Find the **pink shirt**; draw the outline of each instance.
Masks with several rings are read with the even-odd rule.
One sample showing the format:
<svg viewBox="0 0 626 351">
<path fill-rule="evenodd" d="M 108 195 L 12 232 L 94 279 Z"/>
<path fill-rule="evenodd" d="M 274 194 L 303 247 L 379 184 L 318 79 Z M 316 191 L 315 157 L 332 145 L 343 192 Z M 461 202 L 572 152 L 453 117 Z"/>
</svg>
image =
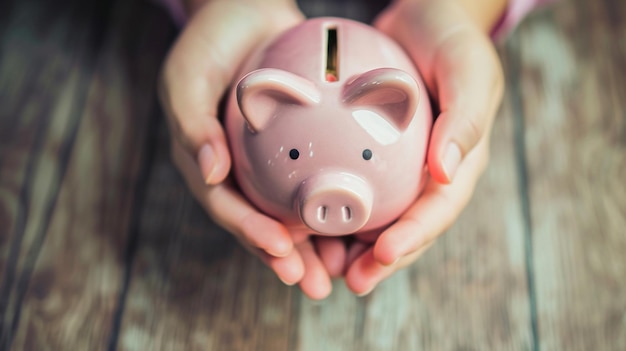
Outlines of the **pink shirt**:
<svg viewBox="0 0 626 351">
<path fill-rule="evenodd" d="M 557 0 L 509 0 L 507 9 L 493 29 L 491 34 L 493 39 L 501 39 L 511 32 L 524 17 L 528 13 L 535 8 L 555 1 Z M 185 23 L 187 17 L 181 0 L 156 0 L 166 8 L 176 23 L 181 26 Z"/>
</svg>

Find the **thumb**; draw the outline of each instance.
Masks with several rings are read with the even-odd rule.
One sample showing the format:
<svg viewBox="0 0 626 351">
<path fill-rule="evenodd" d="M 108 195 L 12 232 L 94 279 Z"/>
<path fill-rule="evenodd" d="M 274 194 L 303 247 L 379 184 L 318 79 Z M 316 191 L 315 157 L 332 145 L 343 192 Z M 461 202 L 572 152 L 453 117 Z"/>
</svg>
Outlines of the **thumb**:
<svg viewBox="0 0 626 351">
<path fill-rule="evenodd" d="M 488 138 L 490 129 L 503 94 L 503 73 L 496 53 L 489 40 L 478 32 L 469 30 L 451 37 L 440 47 L 434 67 L 435 79 L 441 112 L 433 127 L 427 160 L 430 174 L 438 183 L 451 183 L 458 167 L 467 154 L 484 138 Z"/>
</svg>

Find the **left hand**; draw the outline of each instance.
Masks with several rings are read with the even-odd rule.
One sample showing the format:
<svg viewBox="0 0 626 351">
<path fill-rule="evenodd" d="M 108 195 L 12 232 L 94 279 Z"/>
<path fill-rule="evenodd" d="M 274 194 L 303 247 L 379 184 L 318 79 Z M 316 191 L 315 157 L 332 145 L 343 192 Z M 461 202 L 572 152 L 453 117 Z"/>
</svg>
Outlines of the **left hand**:
<svg viewBox="0 0 626 351">
<path fill-rule="evenodd" d="M 279 279 L 289 285 L 298 283 L 305 294 L 313 299 L 322 299 L 330 293 L 331 285 L 329 277 L 308 237 L 293 237 L 284 225 L 262 213 L 243 196 L 229 175 L 231 160 L 225 133 L 218 117 L 219 103 L 222 97 L 230 88 L 241 64 L 257 46 L 304 20 L 294 0 L 190 0 L 188 10 L 190 18 L 167 57 L 162 71 L 159 94 L 162 105 L 166 114 L 171 137 L 171 152 L 173 161 L 181 173 L 191 192 L 213 221 L 230 232 L 242 245 L 274 271 Z"/>
</svg>

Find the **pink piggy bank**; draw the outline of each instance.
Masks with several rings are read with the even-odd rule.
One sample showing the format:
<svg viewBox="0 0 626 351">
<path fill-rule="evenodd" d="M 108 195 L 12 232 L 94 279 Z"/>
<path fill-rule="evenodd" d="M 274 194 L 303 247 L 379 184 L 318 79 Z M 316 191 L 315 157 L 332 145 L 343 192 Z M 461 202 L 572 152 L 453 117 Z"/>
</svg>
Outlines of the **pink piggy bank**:
<svg viewBox="0 0 626 351">
<path fill-rule="evenodd" d="M 243 77 L 233 90 L 226 108 L 225 122 L 233 158 L 234 173 L 242 191 L 260 210 L 284 223 L 290 230 L 327 235 L 341 235 L 366 232 L 389 225 L 414 202 L 420 191 L 424 173 L 425 156 L 432 122 L 431 110 L 425 87 L 411 61 L 396 43 L 373 28 L 357 22 L 335 18 L 317 18 L 305 22 L 287 31 L 252 55 L 242 69 Z"/>
</svg>

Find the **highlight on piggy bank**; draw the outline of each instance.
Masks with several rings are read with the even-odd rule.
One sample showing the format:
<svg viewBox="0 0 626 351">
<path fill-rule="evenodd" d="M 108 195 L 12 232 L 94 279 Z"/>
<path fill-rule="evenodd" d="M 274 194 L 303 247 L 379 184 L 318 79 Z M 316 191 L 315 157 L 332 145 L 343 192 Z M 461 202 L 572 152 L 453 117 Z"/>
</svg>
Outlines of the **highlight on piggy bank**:
<svg viewBox="0 0 626 351">
<path fill-rule="evenodd" d="M 431 110 L 425 87 L 412 62 L 396 43 L 373 28 L 357 22 L 336 18 L 317 18 L 305 22 L 287 31 L 251 55 L 241 71 L 239 83 L 233 88 L 227 105 L 225 122 L 232 154 L 234 175 L 242 191 L 254 205 L 267 214 L 279 220 L 292 230 L 304 230 L 321 235 L 344 235 L 378 229 L 391 223 L 411 205 L 419 194 L 432 119 Z"/>
</svg>

